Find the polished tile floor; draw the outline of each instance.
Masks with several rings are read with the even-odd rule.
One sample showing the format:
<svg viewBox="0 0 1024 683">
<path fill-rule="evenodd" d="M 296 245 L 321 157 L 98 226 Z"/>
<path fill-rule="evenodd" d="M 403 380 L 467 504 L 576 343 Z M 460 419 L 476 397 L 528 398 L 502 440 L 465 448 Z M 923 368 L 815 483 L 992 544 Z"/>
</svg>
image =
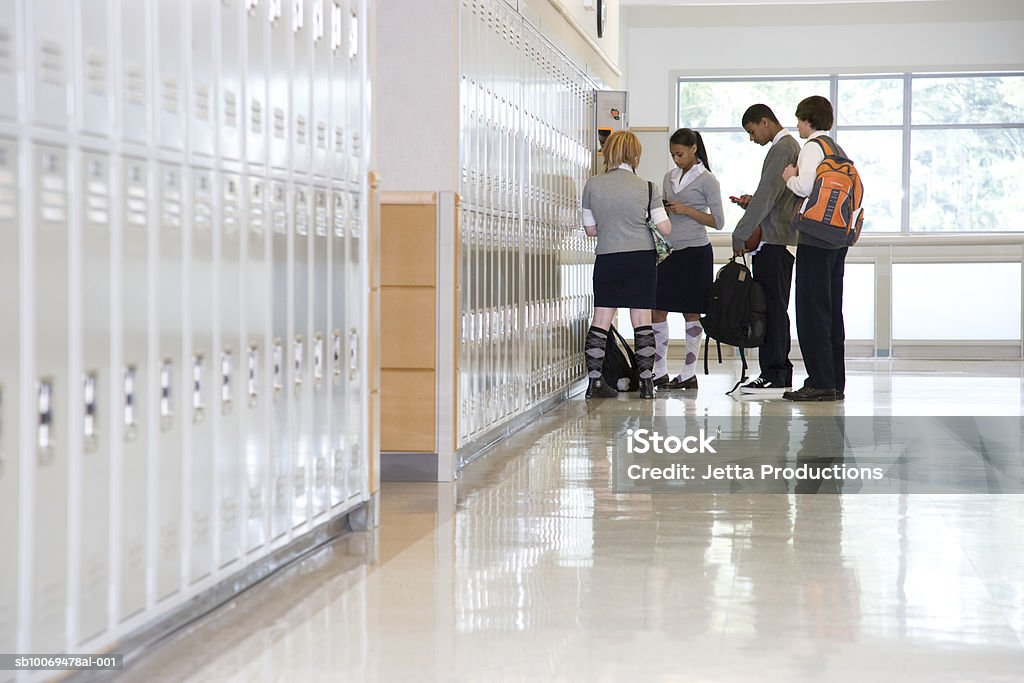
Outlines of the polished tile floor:
<svg viewBox="0 0 1024 683">
<path fill-rule="evenodd" d="M 135 681 L 815 681 L 1024 681 L 1024 494 L 827 494 L 678 493 L 618 493 L 610 473 L 617 443 L 608 426 L 625 416 L 1024 416 L 1024 365 L 1017 363 L 930 363 L 851 361 L 846 403 L 801 405 L 780 401 L 738 401 L 726 396 L 728 376 L 701 377 L 701 389 L 647 402 L 625 397 L 588 404 L 579 398 L 561 405 L 466 467 L 456 484 L 383 484 L 381 528 L 369 533 L 350 534 L 254 588 L 172 638 L 127 670 L 122 678 Z M 1020 488 L 1020 438 L 999 455 L 1002 492 Z M 988 461 L 983 439 L 967 445 L 967 457 Z"/>
</svg>

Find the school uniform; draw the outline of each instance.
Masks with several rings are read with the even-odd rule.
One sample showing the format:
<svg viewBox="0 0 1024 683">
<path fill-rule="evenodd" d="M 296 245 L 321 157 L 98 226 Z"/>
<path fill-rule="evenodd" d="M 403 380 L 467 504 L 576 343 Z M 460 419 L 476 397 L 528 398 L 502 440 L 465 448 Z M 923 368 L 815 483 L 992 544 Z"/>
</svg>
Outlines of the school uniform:
<svg viewBox="0 0 1024 683">
<path fill-rule="evenodd" d="M 656 309 L 669 312 L 690 313 L 706 313 L 709 307 L 713 280 L 713 252 L 706 226 L 691 217 L 668 212 L 673 229 L 668 239 L 673 248 L 671 255 L 658 265 Z M 666 174 L 663 181 L 663 190 L 666 200 L 683 204 L 700 211 L 709 211 L 716 221 L 715 229 L 721 230 L 724 226 L 724 215 L 719 180 L 699 161 L 685 172 L 677 167 Z"/>
</svg>

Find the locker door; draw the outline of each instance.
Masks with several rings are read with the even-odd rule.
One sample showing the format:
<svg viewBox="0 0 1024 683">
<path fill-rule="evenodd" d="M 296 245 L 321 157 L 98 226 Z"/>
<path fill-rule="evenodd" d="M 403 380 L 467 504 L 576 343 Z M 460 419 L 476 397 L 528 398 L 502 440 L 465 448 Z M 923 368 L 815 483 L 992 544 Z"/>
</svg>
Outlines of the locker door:
<svg viewBox="0 0 1024 683">
<path fill-rule="evenodd" d="M 267 4 L 270 40 L 268 94 L 268 127 L 270 166 L 275 169 L 284 170 L 288 168 L 290 133 L 290 123 L 292 118 L 290 81 L 293 75 L 292 65 L 293 55 L 293 30 L 281 7 L 286 3 L 280 0 L 273 0 Z"/>
<path fill-rule="evenodd" d="M 179 167 L 163 163 L 159 169 L 160 215 L 156 301 L 159 314 L 159 388 L 156 394 L 159 401 L 159 443 L 155 479 L 159 484 L 156 488 L 157 538 L 152 540 L 156 566 L 156 596 L 159 601 L 176 593 L 181 587 L 183 468 L 183 425 L 192 416 L 191 369 L 184 361 L 184 305 L 182 292 L 184 286 L 183 177 Z"/>
<path fill-rule="evenodd" d="M 244 436 L 245 440 L 244 457 L 248 517 L 245 546 L 246 551 L 254 550 L 268 543 L 270 490 L 268 486 L 270 471 L 268 467 L 269 449 L 268 409 L 270 394 L 269 366 L 270 314 L 272 300 L 267 259 L 267 243 L 269 239 L 266 217 L 267 184 L 264 178 L 249 177 L 247 245 L 242 294 L 245 300 L 246 322 L 246 392 Z"/>
<path fill-rule="evenodd" d="M 297 173 L 310 174 L 311 152 L 310 141 L 314 133 L 311 118 L 312 22 L 312 6 L 316 0 L 293 0 L 288 4 L 290 16 L 290 28 L 293 56 L 293 66 L 291 74 L 291 85 L 292 89 L 291 124 L 292 138 L 291 161 L 292 167 Z"/>
<path fill-rule="evenodd" d="M 27 548 L 19 546 L 20 491 L 19 486 L 19 398 L 20 342 L 21 320 L 18 297 L 4 295 L 0 300 L 0 319 L 5 323 L 0 329 L 0 544 L 9 549 L 0 560 L 0 648 L 5 652 L 16 652 L 18 625 L 18 561 Z M 0 291 L 17 292 L 20 288 L 20 258 L 17 145 L 15 141 L 0 138 L 0 242 L 6 246 L 0 251 Z"/>
<path fill-rule="evenodd" d="M 223 0 L 220 11 L 221 15 L 221 43 L 220 66 L 218 79 L 220 115 L 219 138 L 220 157 L 233 161 L 241 161 L 241 129 L 245 109 L 242 99 L 243 94 L 242 47 L 245 25 L 245 9 L 243 0 Z"/>
<path fill-rule="evenodd" d="M 312 305 L 313 315 L 312 364 L 313 418 L 313 475 L 312 508 L 314 516 L 326 511 L 329 507 L 328 482 L 328 463 L 330 459 L 330 429 L 328 363 L 329 328 L 328 323 L 329 281 L 328 265 L 329 227 L 328 193 L 325 188 L 315 187 L 313 197 L 314 215 L 312 277 L 313 286 Z"/>
<path fill-rule="evenodd" d="M 347 242 L 348 250 L 346 268 L 347 283 L 346 292 L 348 299 L 346 305 L 348 336 L 347 342 L 348 384 L 345 401 L 346 407 L 348 439 L 347 480 L 346 489 L 350 498 L 362 493 L 363 479 L 360 466 L 363 456 L 362 428 L 365 415 L 363 408 L 363 397 L 368 395 L 367 380 L 360 367 L 360 361 L 367 348 L 363 320 L 364 301 L 366 289 L 363 285 L 362 278 L 364 258 L 363 232 L 366 216 L 362 193 L 358 190 L 349 192 L 348 202 L 349 210 L 349 230 Z"/>
<path fill-rule="evenodd" d="M 267 15 L 258 4 L 245 12 L 247 54 L 245 66 L 245 91 L 246 103 L 243 108 L 244 132 L 246 156 L 250 164 L 263 165 L 267 163 L 267 146 L 266 135 L 268 114 L 267 85 L 269 37 L 270 24 L 267 19 Z"/>
<path fill-rule="evenodd" d="M 188 87 L 185 75 L 185 52 L 186 42 L 184 6 L 179 0 L 154 0 L 157 4 L 157 51 L 158 97 L 156 117 L 157 136 L 158 144 L 165 149 L 178 150 L 183 149 L 185 129 L 184 106 L 186 98 L 182 90 Z"/>
<path fill-rule="evenodd" d="M 241 507 L 239 487 L 242 478 L 240 448 L 240 419 L 243 403 L 241 391 L 246 364 L 242 348 L 242 339 L 240 211 L 241 177 L 233 173 L 224 173 L 221 182 L 221 245 L 218 272 L 220 347 L 218 390 L 215 398 L 220 410 L 217 452 L 217 475 L 220 489 L 218 495 L 220 510 L 220 541 L 219 556 L 220 566 L 225 566 L 239 558 L 241 537 L 240 517 Z"/>
<path fill-rule="evenodd" d="M 331 44 L 329 27 L 330 17 L 329 0 L 311 0 L 312 24 L 310 30 L 313 44 L 311 132 L 310 144 L 312 149 L 312 173 L 323 178 L 328 177 L 330 170 L 330 116 L 332 83 L 331 74 Z"/>
<path fill-rule="evenodd" d="M 214 182 L 212 172 L 206 168 L 192 167 L 190 186 L 192 193 L 192 224 L 189 281 L 191 324 L 191 350 L 187 362 L 190 369 L 192 404 L 190 414 L 191 424 L 188 457 L 190 475 L 186 481 L 190 531 L 189 582 L 194 583 L 209 575 L 213 566 L 212 524 L 214 495 L 212 483 L 215 454 L 212 429 L 213 413 L 219 402 L 219 391 L 215 390 L 214 377 L 218 376 L 219 356 L 214 347 L 213 296 L 216 292 L 213 271 Z"/>
<path fill-rule="evenodd" d="M 215 109 L 216 75 L 214 71 L 213 36 L 214 24 L 214 14 L 218 4 L 205 0 L 191 0 L 191 78 L 189 83 L 190 117 L 190 137 L 193 154 L 202 157 L 212 157 L 215 151 L 216 117 Z"/>
<path fill-rule="evenodd" d="M 310 222 L 309 187 L 297 180 L 293 191 L 294 213 L 294 235 L 293 296 L 292 300 L 294 327 L 290 356 L 291 382 L 291 391 L 293 395 L 293 430 L 291 438 L 291 446 L 293 450 L 293 483 L 292 526 L 298 526 L 309 520 L 311 460 L 311 384 L 310 371 L 311 359 L 310 298 L 309 294 L 310 276 Z"/>
<path fill-rule="evenodd" d="M 347 392 L 348 383 L 347 324 L 348 285 L 347 272 L 347 222 L 348 218 L 347 191 L 336 188 L 331 190 L 330 271 L 330 292 L 331 296 L 330 317 L 330 393 L 331 397 L 330 420 L 331 457 L 330 466 L 330 505 L 335 506 L 344 503 L 348 499 L 347 484 L 347 462 L 349 446 Z"/>
<path fill-rule="evenodd" d="M 120 7 L 122 22 L 118 32 L 118 38 L 121 42 L 122 60 L 120 67 L 122 74 L 118 103 L 121 113 L 121 125 L 123 138 L 127 141 L 144 144 L 148 138 L 148 115 L 151 87 L 148 80 L 149 51 L 146 41 L 146 32 L 136 28 L 142 26 L 147 26 L 151 16 L 150 3 L 133 0 L 121 0 Z"/>
<path fill-rule="evenodd" d="M 112 88 L 110 65 L 110 29 L 112 23 L 106 0 L 82 0 L 81 22 L 77 22 L 77 41 L 80 51 L 78 59 L 81 66 L 81 81 L 78 85 L 77 103 L 81 111 L 81 131 L 86 134 L 108 139 L 111 132 L 111 118 L 108 111 Z"/>
<path fill-rule="evenodd" d="M 328 144 L 331 151 L 332 175 L 335 181 L 346 182 L 350 175 L 348 160 L 348 122 L 349 68 L 351 61 L 349 57 L 347 23 L 349 15 L 346 0 L 327 0 L 330 11 L 331 63 L 331 87 L 330 91 L 331 105 L 328 133 L 329 137 Z"/>
<path fill-rule="evenodd" d="M 289 333 L 289 306 L 291 289 L 289 283 L 289 206 L 287 183 L 275 179 L 271 183 L 270 206 L 272 237 L 270 255 L 272 300 L 271 383 L 272 417 L 271 459 L 273 481 L 271 523 L 271 538 L 276 539 L 290 529 L 290 510 L 293 475 L 291 463 L 293 454 L 289 437 L 290 397 L 293 393 L 292 388 L 286 385 L 292 374 L 287 366 L 291 355 Z"/>
<path fill-rule="evenodd" d="M 37 145 L 33 150 L 35 172 L 35 302 L 35 339 L 49 342 L 37 344 L 34 401 L 36 433 L 34 453 L 35 479 L 32 543 L 35 547 L 33 555 L 33 610 L 30 638 L 34 652 L 62 652 L 65 647 L 65 618 L 67 599 L 67 516 L 69 443 L 73 437 L 69 429 L 70 410 L 78 409 L 69 402 L 69 286 L 67 157 L 64 149 Z"/>
<path fill-rule="evenodd" d="M 145 566 L 147 522 L 147 489 L 149 446 L 149 430 L 147 420 L 150 402 L 157 393 L 151 377 L 151 363 L 148 351 L 148 243 L 148 218 L 151 201 L 147 162 L 136 158 L 126 158 L 123 162 L 123 249 L 121 269 L 123 280 L 121 304 L 123 323 L 123 360 L 113 376 L 121 416 L 122 462 L 120 499 L 122 520 L 120 564 L 121 576 L 121 617 L 127 617 L 144 608 L 146 596 Z"/>
<path fill-rule="evenodd" d="M 111 401 L 110 338 L 111 321 L 110 308 L 111 293 L 110 272 L 111 176 L 110 159 L 106 154 L 85 152 L 82 156 L 81 188 L 77 195 L 82 204 L 82 277 L 80 288 L 82 319 L 82 454 L 80 508 L 77 514 L 80 526 L 79 586 L 77 592 L 79 596 L 77 633 L 81 643 L 106 630 L 109 576 L 108 554 L 111 489 L 110 449 L 112 429 Z"/>
<path fill-rule="evenodd" d="M 0 4 L 0 91 L 8 95 L 0 99 L 0 120 L 14 121 L 17 117 L 18 105 L 16 78 L 16 61 L 15 34 L 16 20 L 14 4 L 11 0 L 6 0 Z"/>
<path fill-rule="evenodd" d="M 67 127 L 72 80 L 71 56 L 67 53 L 73 43 L 71 39 L 71 12 L 67 11 L 64 0 L 34 0 L 24 5 L 31 14 L 31 34 L 27 37 L 33 65 L 30 108 L 30 120 L 36 125 L 63 130 Z"/>
</svg>

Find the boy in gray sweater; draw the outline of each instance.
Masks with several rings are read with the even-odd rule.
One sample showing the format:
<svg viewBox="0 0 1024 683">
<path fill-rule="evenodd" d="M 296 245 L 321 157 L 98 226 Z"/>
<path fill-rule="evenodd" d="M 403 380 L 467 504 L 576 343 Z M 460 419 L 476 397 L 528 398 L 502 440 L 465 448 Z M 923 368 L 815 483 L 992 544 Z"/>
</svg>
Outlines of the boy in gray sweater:
<svg viewBox="0 0 1024 683">
<path fill-rule="evenodd" d="M 760 377 L 740 387 L 741 394 L 780 398 L 792 385 L 793 366 L 789 359 L 791 347 L 790 323 L 788 313 L 794 263 L 794 256 L 787 247 L 796 244 L 797 235 L 790 226 L 799 201 L 780 175 L 786 167 L 796 162 L 800 152 L 800 145 L 780 124 L 772 110 L 766 104 L 754 104 L 747 109 L 742 118 L 742 125 L 752 141 L 762 146 L 771 144 L 763 165 L 760 181 L 754 194 L 729 198 L 744 208 L 745 212 L 733 231 L 733 253 L 737 256 L 753 250 L 752 267 L 754 279 L 763 286 L 767 303 L 765 340 L 759 348 Z M 754 244 L 756 231 L 760 231 L 760 245 Z"/>
</svg>

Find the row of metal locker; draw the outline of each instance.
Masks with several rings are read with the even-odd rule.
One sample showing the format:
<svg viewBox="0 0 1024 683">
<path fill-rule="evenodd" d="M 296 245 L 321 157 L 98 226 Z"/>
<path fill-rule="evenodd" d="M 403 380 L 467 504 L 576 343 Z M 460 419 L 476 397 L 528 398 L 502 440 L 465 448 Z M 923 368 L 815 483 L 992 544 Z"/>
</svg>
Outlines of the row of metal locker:
<svg viewBox="0 0 1024 683">
<path fill-rule="evenodd" d="M 369 69 L 365 51 L 367 0 L 7 0 L 0 3 L 0 349 L 0 543 L 18 550 L 0 559 L 0 652 L 78 652 L 105 648 L 323 522 L 368 500 L 367 400 Z"/>
<path fill-rule="evenodd" d="M 462 0 L 460 28 L 461 104 L 460 138 L 461 254 L 459 392 L 459 442 L 461 446 L 564 389 L 584 375 L 583 345 L 592 304 L 589 282 L 593 255 L 592 241 L 582 233 L 579 199 L 592 167 L 593 91 L 597 85 L 504 0 Z"/>
</svg>

